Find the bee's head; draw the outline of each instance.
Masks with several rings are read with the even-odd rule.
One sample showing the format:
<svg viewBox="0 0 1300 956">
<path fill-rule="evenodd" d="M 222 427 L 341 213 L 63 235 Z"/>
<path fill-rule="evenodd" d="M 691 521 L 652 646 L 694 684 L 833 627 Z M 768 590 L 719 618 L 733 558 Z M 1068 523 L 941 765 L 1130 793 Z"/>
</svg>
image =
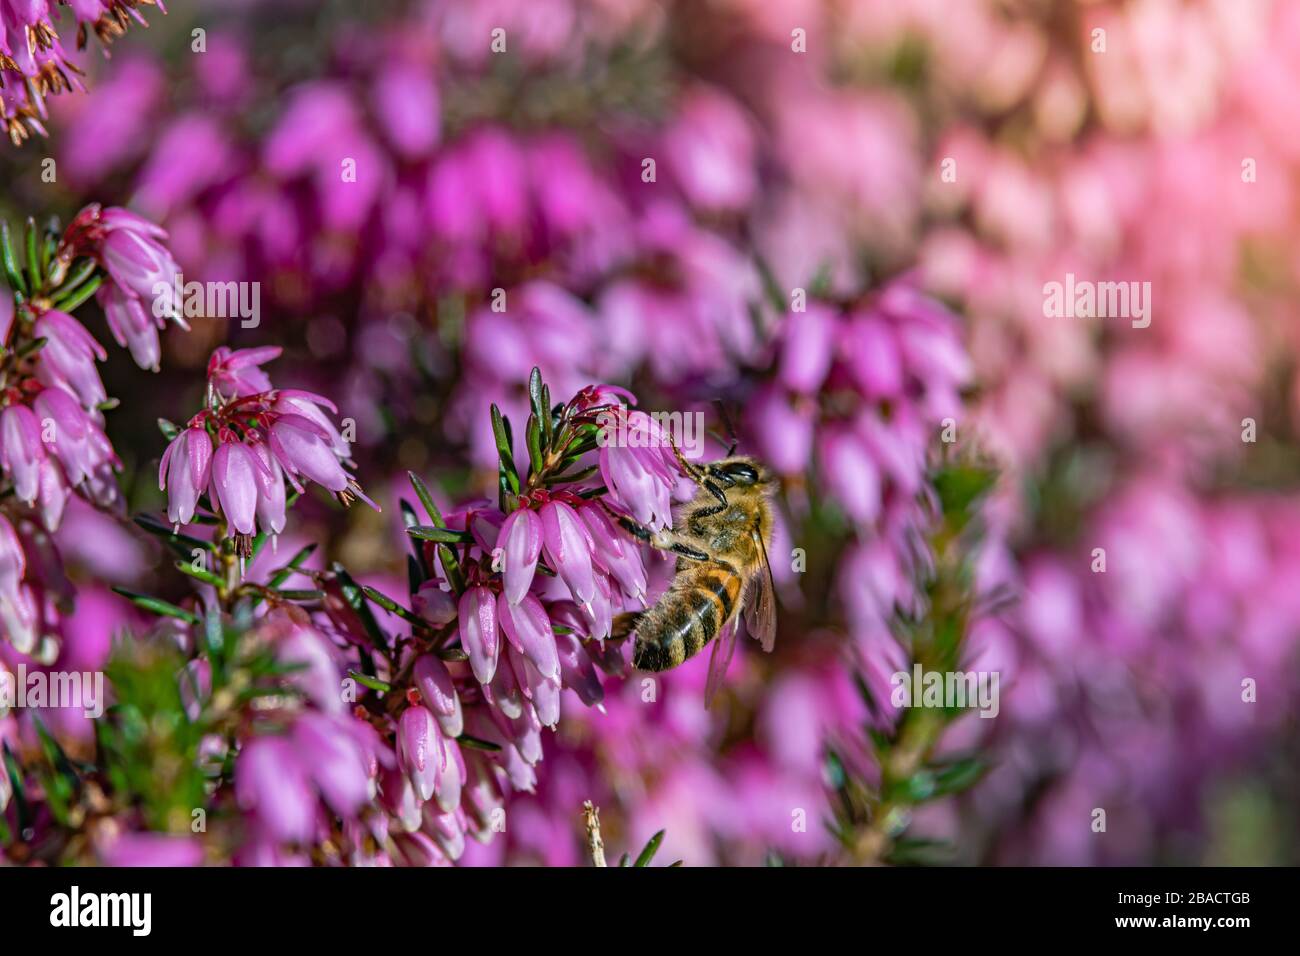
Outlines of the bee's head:
<svg viewBox="0 0 1300 956">
<path fill-rule="evenodd" d="M 710 473 L 728 486 L 750 487 L 767 483 L 772 479 L 767 469 L 755 459 L 747 457 L 737 457 L 718 462 L 710 466 Z"/>
</svg>

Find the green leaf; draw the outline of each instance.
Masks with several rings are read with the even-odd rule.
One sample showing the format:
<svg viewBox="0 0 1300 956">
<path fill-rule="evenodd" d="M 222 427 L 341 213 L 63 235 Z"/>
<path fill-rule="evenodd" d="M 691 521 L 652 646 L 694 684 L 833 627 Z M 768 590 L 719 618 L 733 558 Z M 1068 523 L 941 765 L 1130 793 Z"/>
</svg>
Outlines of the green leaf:
<svg viewBox="0 0 1300 956">
<path fill-rule="evenodd" d="M 23 345 L 17 352 L 18 357 L 24 358 L 36 353 L 44 347 L 48 341 L 46 337 L 37 337 Z"/>
<path fill-rule="evenodd" d="M 413 538 L 451 544 L 468 543 L 474 541 L 472 533 L 441 527 L 421 525 L 406 528 L 406 533 Z"/>
<path fill-rule="evenodd" d="M 224 587 L 226 581 L 218 575 L 205 569 L 195 569 L 190 561 L 178 560 L 174 564 L 177 570 L 206 584 L 219 588 Z"/>
<path fill-rule="evenodd" d="M 323 600 L 326 596 L 323 591 L 315 589 L 280 589 L 276 592 L 281 599 L 300 602 L 313 602 Z"/>
<path fill-rule="evenodd" d="M 29 216 L 26 223 L 26 249 L 28 273 L 30 277 L 30 288 L 35 292 L 43 288 L 44 280 L 41 268 L 38 247 L 38 229 L 34 218 Z"/>
<path fill-rule="evenodd" d="M 408 478 L 420 501 L 434 526 L 439 527 L 445 527 L 445 522 L 431 495 L 425 482 L 413 471 L 408 471 Z"/>
<path fill-rule="evenodd" d="M 634 867 L 647 867 L 650 863 L 661 844 L 665 834 L 665 830 L 660 830 L 651 837 L 635 861 Z"/>
<path fill-rule="evenodd" d="M 462 734 L 456 738 L 458 743 L 469 748 L 492 752 L 499 752 L 502 748 L 496 743 L 466 734 Z"/>
<path fill-rule="evenodd" d="M 181 559 L 189 559 L 193 557 L 192 552 L 196 549 L 212 553 L 217 550 L 213 543 L 179 532 L 173 531 L 171 527 L 163 524 L 147 512 L 133 516 L 134 523 L 147 532 L 158 537 L 173 548 Z"/>
<path fill-rule="evenodd" d="M 989 763 L 981 757 L 973 756 L 950 761 L 940 765 L 931 765 L 934 772 L 935 796 L 941 796 L 964 791 L 978 782 L 989 769 Z"/>
<path fill-rule="evenodd" d="M 383 693 L 388 693 L 392 691 L 391 685 L 377 678 L 371 677 L 353 670 L 349 670 L 348 675 L 362 685 L 370 689 Z"/>
<path fill-rule="evenodd" d="M 28 292 L 28 288 L 19 265 L 12 241 L 12 236 L 7 222 L 0 219 L 0 257 L 3 261 L 4 273 L 11 288 L 17 293 L 25 297 Z"/>
<path fill-rule="evenodd" d="M 549 411 L 543 396 L 543 384 L 540 369 L 535 366 L 531 371 L 528 384 L 528 389 L 532 413 L 540 424 L 545 419 L 549 419 Z"/>
<path fill-rule="evenodd" d="M 505 495 L 510 494 L 518 495 L 520 487 L 518 471 L 513 460 L 511 435 L 508 422 L 494 402 L 490 407 L 493 432 L 499 459 L 499 475 L 502 510 L 505 511 Z"/>
<path fill-rule="evenodd" d="M 358 615 L 368 635 L 376 647 L 388 647 L 388 636 L 380 627 L 361 588 L 341 564 L 336 562 L 331 565 L 331 570 L 337 577 L 343 594 Z"/>
<path fill-rule="evenodd" d="M 92 259 L 83 259 L 78 267 L 67 275 L 56 292 L 55 299 L 65 297 L 93 275 L 97 267 L 96 262 Z"/>
<path fill-rule="evenodd" d="M 425 620 L 371 586 L 361 585 L 362 591 L 372 602 L 416 627 L 424 629 L 431 629 L 431 625 Z"/>
<path fill-rule="evenodd" d="M 542 453 L 540 428 L 536 416 L 530 414 L 526 427 L 526 438 L 530 461 L 530 475 L 537 475 L 542 472 L 544 461 Z"/>
<path fill-rule="evenodd" d="M 200 624 L 200 618 L 193 613 L 161 599 L 138 593 L 119 586 L 113 586 L 111 590 L 132 601 L 135 605 L 156 615 L 180 619 L 192 624 Z"/>
<path fill-rule="evenodd" d="M 53 303 L 56 308 L 67 313 L 73 312 L 92 296 L 102 284 L 103 277 L 97 275 L 89 281 L 78 287 L 65 295 L 55 299 Z"/>
</svg>

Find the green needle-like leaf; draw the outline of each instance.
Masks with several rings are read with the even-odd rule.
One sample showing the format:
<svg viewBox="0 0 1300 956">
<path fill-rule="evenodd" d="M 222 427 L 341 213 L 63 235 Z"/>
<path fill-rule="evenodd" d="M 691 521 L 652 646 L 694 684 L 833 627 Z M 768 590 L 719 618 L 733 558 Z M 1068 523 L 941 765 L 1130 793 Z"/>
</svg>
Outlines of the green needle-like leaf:
<svg viewBox="0 0 1300 956">
<path fill-rule="evenodd" d="M 177 618 L 193 624 L 201 623 L 199 616 L 193 613 L 161 599 L 137 593 L 115 585 L 111 590 L 130 600 L 139 607 L 160 616 Z"/>
<path fill-rule="evenodd" d="M 647 867 L 650 863 L 661 844 L 666 831 L 660 830 L 650 838 L 646 845 L 637 858 L 634 864 L 635 867 Z"/>
</svg>

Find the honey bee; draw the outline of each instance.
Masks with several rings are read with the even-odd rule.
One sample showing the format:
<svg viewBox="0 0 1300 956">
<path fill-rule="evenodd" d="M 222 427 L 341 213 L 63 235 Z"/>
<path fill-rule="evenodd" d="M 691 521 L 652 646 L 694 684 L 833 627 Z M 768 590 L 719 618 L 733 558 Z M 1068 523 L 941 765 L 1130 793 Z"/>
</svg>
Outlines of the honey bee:
<svg viewBox="0 0 1300 956">
<path fill-rule="evenodd" d="M 740 455 L 701 465 L 693 464 L 678 452 L 678 461 L 699 487 L 693 499 L 677 508 L 671 531 L 654 533 L 620 518 L 620 523 L 639 538 L 677 555 L 675 578 L 657 603 L 646 611 L 620 615 L 615 622 L 614 637 L 635 633 L 633 664 L 640 670 L 661 671 L 677 667 L 721 635 L 714 647 L 705 696 L 711 700 L 734 652 L 736 622 L 743 612 L 746 629 L 769 652 L 774 644 L 776 622 L 773 579 L 767 553 L 771 537 L 773 476 L 758 460 Z"/>
</svg>

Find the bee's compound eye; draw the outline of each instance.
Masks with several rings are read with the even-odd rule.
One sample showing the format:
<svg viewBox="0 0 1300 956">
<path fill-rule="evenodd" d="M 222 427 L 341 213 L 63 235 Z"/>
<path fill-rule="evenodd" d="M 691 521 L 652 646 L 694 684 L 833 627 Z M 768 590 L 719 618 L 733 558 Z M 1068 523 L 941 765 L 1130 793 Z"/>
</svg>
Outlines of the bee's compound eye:
<svg viewBox="0 0 1300 956">
<path fill-rule="evenodd" d="M 722 472 L 736 484 L 747 484 L 751 485 L 757 483 L 758 479 L 757 471 L 749 464 L 742 462 L 726 465 Z"/>
</svg>

